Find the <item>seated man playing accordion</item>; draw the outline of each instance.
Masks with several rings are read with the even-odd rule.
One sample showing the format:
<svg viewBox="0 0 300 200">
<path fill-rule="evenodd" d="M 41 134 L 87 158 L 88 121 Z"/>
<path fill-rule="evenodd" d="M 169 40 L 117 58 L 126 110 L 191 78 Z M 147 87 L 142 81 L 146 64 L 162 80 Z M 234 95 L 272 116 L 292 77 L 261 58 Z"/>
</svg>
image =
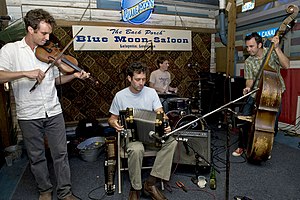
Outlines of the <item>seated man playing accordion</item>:
<svg viewBox="0 0 300 200">
<path fill-rule="evenodd" d="M 125 129 L 119 122 L 119 111 L 124 110 L 128 108 L 148 110 L 148 111 L 163 112 L 163 109 L 159 98 L 155 90 L 145 86 L 148 68 L 141 63 L 135 62 L 130 65 L 127 70 L 127 78 L 130 83 L 130 86 L 118 92 L 114 98 L 109 111 L 111 115 L 108 121 L 109 125 L 116 129 L 119 133 Z M 144 192 L 151 195 L 152 199 L 161 200 L 166 198 L 155 185 L 157 180 L 160 179 L 168 181 L 170 177 L 173 157 L 177 145 L 177 141 L 171 135 L 162 145 L 158 152 L 152 169 L 149 177 L 144 184 Z M 128 162 L 129 176 L 131 183 L 131 188 L 129 196 L 129 199 L 140 199 L 140 192 L 142 188 L 142 183 L 141 172 L 143 157 L 145 149 L 142 142 L 138 141 L 129 140 L 126 146 L 126 151 L 128 155 Z M 163 130 L 166 134 L 171 131 L 170 125 Z"/>
</svg>

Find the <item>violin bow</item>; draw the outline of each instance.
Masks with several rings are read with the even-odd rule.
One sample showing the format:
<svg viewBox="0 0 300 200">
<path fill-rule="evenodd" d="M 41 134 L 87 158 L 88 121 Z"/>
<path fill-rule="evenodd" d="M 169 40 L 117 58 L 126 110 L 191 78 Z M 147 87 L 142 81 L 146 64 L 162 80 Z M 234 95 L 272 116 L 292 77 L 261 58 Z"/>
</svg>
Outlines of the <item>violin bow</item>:
<svg viewBox="0 0 300 200">
<path fill-rule="evenodd" d="M 82 27 L 69 42 L 64 48 L 58 55 L 55 59 L 49 66 L 45 72 L 46 74 L 48 70 L 53 67 L 58 60 L 63 56 L 63 54 L 71 44 L 73 41 L 77 36 L 83 29 L 83 27 Z M 30 90 L 29 92 L 30 92 L 34 91 L 39 84 L 39 83 L 37 80 L 34 85 Z"/>
</svg>

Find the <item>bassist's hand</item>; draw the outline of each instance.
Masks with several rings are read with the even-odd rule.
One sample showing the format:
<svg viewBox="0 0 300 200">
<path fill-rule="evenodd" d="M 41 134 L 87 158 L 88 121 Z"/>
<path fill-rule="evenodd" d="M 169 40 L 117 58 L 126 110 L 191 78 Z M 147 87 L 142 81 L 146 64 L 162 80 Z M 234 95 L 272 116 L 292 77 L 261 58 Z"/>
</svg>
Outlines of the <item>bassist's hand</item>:
<svg viewBox="0 0 300 200">
<path fill-rule="evenodd" d="M 248 87 L 247 87 L 243 89 L 243 95 L 245 95 L 250 92 L 251 89 Z"/>
<path fill-rule="evenodd" d="M 276 48 L 274 49 L 279 48 L 279 43 L 280 41 L 278 36 L 274 36 L 271 41 L 274 43 L 274 48 Z"/>
</svg>

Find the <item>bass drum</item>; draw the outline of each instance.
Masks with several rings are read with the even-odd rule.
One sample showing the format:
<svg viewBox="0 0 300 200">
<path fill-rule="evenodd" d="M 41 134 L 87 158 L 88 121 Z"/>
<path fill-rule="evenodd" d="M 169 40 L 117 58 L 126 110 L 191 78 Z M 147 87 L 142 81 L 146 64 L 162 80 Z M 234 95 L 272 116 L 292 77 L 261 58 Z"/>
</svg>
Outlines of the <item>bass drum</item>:
<svg viewBox="0 0 300 200">
<path fill-rule="evenodd" d="M 204 119 L 200 119 L 200 117 L 199 114 L 197 118 L 197 116 L 192 114 L 188 115 L 186 115 L 182 114 L 182 112 L 178 110 L 173 110 L 169 112 L 168 111 L 167 115 L 169 119 L 169 123 L 172 129 L 173 130 L 181 127 L 193 121 L 195 122 L 183 129 L 186 130 L 205 130 L 207 129 L 207 125 Z M 194 121 L 196 120 L 198 121 Z"/>
</svg>

